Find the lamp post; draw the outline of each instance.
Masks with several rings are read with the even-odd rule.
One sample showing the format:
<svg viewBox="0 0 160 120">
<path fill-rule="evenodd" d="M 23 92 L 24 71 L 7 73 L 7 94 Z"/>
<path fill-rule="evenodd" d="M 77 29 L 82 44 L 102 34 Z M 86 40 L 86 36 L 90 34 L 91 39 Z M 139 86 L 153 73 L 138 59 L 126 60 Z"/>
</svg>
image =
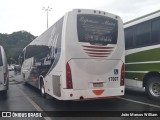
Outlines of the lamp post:
<svg viewBox="0 0 160 120">
<path fill-rule="evenodd" d="M 48 6 L 47 8 L 43 7 L 42 10 L 45 10 L 47 13 L 47 30 L 48 28 L 48 11 L 52 11 L 50 10 L 53 9 Z"/>
</svg>

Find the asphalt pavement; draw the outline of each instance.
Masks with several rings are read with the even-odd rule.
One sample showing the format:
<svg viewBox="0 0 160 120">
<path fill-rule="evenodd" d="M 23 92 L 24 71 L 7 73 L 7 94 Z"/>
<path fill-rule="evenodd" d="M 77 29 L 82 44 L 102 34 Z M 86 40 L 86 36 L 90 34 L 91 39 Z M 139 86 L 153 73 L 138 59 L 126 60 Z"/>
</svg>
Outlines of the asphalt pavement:
<svg viewBox="0 0 160 120">
<path fill-rule="evenodd" d="M 10 82 L 9 89 L 6 97 L 0 97 L 0 111 L 54 111 L 53 114 L 56 114 L 58 110 L 59 111 L 68 112 L 66 111 L 71 111 L 72 114 L 70 115 L 71 117 L 53 117 L 35 118 L 31 118 L 28 120 L 40 120 L 38 119 L 52 120 L 50 119 L 57 120 L 86 120 L 90 119 L 95 120 L 107 120 L 105 119 L 127 120 L 130 118 L 128 117 L 118 117 L 114 118 L 110 117 L 73 117 L 71 116 L 77 114 L 76 110 L 77 111 L 110 111 L 107 113 L 116 114 L 117 111 L 124 111 L 128 112 L 129 111 L 133 112 L 142 111 L 148 111 L 152 112 L 156 111 L 160 111 L 160 104 L 159 102 L 148 99 L 145 94 L 144 91 L 139 92 L 137 91 L 127 90 L 125 96 L 120 97 L 117 99 L 95 100 L 97 101 L 80 101 L 82 102 L 74 101 L 64 101 L 56 100 L 55 98 L 51 97 L 49 99 L 45 99 L 40 95 L 40 91 L 29 85 L 24 85 L 20 74 L 15 74 L 14 71 L 10 71 Z M 159 120 L 159 118 L 155 117 L 149 117 L 149 119 L 155 120 Z M 9 118 L 12 120 L 16 120 L 21 119 L 19 118 Z M 96 112 L 90 113 L 92 112 L 88 112 L 92 115 L 95 116 Z M 47 115 L 50 116 L 49 113 L 46 112 Z M 144 120 L 144 118 L 140 117 L 141 118 L 139 119 Z M 139 117 L 134 117 L 138 120 Z M 22 119 L 27 119 L 29 118 L 20 118 Z M 134 119 L 133 117 L 130 119 Z M 112 111 L 113 113 L 110 112 Z"/>
<path fill-rule="evenodd" d="M 18 83 L 16 84 L 21 83 L 23 83 L 23 80 L 21 79 L 22 77 L 20 72 L 15 73 L 14 71 L 9 71 L 9 83 L 12 84 Z"/>
</svg>

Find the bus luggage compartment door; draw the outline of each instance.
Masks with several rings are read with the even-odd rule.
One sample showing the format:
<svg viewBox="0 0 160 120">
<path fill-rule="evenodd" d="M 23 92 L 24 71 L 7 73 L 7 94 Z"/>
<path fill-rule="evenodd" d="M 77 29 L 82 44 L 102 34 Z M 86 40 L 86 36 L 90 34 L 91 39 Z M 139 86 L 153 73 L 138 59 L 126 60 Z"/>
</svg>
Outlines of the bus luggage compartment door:
<svg viewBox="0 0 160 120">
<path fill-rule="evenodd" d="M 120 87 L 120 79 L 121 69 L 123 62 L 120 60 L 115 60 L 97 59 L 72 59 L 67 63 L 69 63 L 71 70 L 72 79 L 73 89 L 80 90 L 94 89 L 99 88 L 115 88 Z M 114 78 L 116 79 L 113 79 Z"/>
</svg>

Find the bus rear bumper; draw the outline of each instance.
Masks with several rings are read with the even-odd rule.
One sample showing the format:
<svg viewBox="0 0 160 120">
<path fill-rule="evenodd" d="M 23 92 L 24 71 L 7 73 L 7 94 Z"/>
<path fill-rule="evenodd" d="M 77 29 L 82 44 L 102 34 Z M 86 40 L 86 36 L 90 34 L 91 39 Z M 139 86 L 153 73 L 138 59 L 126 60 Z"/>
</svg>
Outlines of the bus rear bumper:
<svg viewBox="0 0 160 120">
<path fill-rule="evenodd" d="M 61 93 L 63 93 L 62 95 L 62 99 L 65 100 L 88 100 L 99 99 L 114 98 L 115 98 L 119 96 L 123 96 L 125 91 L 125 87 L 123 86 L 122 86 L 118 88 L 112 88 L 102 89 L 98 89 L 82 90 L 66 89 L 62 89 L 65 90 Z"/>
</svg>

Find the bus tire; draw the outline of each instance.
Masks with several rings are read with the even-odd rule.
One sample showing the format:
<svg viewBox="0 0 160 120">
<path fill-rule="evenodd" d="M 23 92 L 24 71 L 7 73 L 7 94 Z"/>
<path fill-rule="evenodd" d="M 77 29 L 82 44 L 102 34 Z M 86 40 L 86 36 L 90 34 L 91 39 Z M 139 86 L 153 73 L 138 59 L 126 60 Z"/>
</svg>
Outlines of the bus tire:
<svg viewBox="0 0 160 120">
<path fill-rule="evenodd" d="M 7 94 L 7 90 L 4 90 L 3 93 L 4 96 L 8 95 Z"/>
<path fill-rule="evenodd" d="M 149 79 L 146 83 L 145 90 L 148 97 L 155 100 L 160 100 L 160 77 L 156 76 L 152 76 L 154 77 L 150 77 Z"/>
<path fill-rule="evenodd" d="M 45 88 L 43 80 L 40 80 L 40 86 L 41 96 L 44 98 L 46 98 Z"/>
</svg>

